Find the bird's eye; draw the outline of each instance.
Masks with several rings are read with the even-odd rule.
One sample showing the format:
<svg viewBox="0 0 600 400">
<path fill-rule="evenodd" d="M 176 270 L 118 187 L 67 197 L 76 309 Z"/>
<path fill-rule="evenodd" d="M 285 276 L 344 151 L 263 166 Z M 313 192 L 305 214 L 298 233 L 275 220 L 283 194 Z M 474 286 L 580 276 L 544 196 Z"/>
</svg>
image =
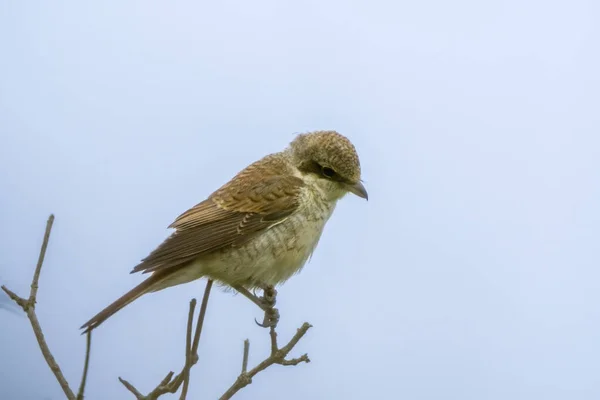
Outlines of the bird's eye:
<svg viewBox="0 0 600 400">
<path fill-rule="evenodd" d="M 335 175 L 335 171 L 331 168 L 327 167 L 322 167 L 322 173 L 325 177 L 330 178 L 331 178 Z"/>
</svg>

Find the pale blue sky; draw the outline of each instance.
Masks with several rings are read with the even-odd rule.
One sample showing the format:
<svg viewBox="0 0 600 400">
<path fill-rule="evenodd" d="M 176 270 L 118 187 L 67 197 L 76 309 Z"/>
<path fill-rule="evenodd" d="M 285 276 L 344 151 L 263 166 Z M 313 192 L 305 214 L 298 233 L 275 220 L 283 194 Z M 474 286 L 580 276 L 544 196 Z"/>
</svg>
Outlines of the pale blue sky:
<svg viewBox="0 0 600 400">
<path fill-rule="evenodd" d="M 0 243 L 0 280 L 19 293 L 26 294 L 49 212 L 57 216 L 40 288 L 38 314 L 50 346 L 73 387 L 78 386 L 85 343 L 77 328 L 95 313 L 142 279 L 128 271 L 169 233 L 166 228 L 179 213 L 197 203 L 250 162 L 286 146 L 296 132 L 333 128 L 348 136 L 358 148 L 370 202 L 353 197 L 343 199 L 327 227 L 317 252 L 303 271 L 279 290 L 280 336 L 285 340 L 306 320 L 315 326 L 295 349 L 296 356 L 308 351 L 313 363 L 292 368 L 272 367 L 239 394 L 238 399 L 553 399 L 600 399 L 600 252 L 597 240 L 600 234 L 600 4 L 596 1 L 328 1 L 258 1 L 2 2 L 0 6 Z M 170 370 L 181 367 L 188 299 L 202 294 L 203 281 L 143 297 L 102 326 L 95 334 L 86 400 L 131 398 L 116 379 L 122 375 L 147 392 Z M 261 314 L 242 297 L 214 291 L 190 391 L 193 399 L 215 399 L 232 383 L 239 371 L 243 338 L 251 339 L 251 365 L 268 353 L 268 335 L 252 321 Z M 41 357 L 27 320 L 0 309 L 0 397 L 8 399 L 62 399 L 61 391 Z"/>
</svg>

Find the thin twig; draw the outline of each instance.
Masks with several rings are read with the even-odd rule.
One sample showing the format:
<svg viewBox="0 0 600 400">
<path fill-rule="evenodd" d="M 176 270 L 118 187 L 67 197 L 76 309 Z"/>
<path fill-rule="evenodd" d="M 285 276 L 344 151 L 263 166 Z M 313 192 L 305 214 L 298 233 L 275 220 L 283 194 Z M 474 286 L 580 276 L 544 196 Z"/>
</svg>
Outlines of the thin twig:
<svg viewBox="0 0 600 400">
<path fill-rule="evenodd" d="M 244 374 L 247 372 L 247 368 L 249 356 L 249 350 L 250 344 L 249 339 L 245 339 L 244 344 L 243 358 L 242 365 L 242 369 L 241 373 Z"/>
<path fill-rule="evenodd" d="M 22 298 L 3 285 L 2 284 L 2 288 L 4 291 L 9 297 L 12 300 L 23 309 L 27 308 L 27 300 Z"/>
<path fill-rule="evenodd" d="M 190 308 L 188 318 L 187 328 L 186 333 L 186 349 L 185 353 L 186 357 L 186 362 L 184 370 L 184 377 L 182 391 L 180 396 L 180 400 L 185 400 L 187 393 L 189 385 L 189 380 L 192 357 L 192 348 L 191 350 L 192 342 L 192 329 L 194 313 L 196 305 L 196 300 L 195 298 L 190 301 Z"/>
<path fill-rule="evenodd" d="M 42 266 L 44 261 L 47 248 L 51 231 L 55 217 L 52 213 L 47 220 L 46 228 L 36 267 L 32 281 L 29 299 L 29 303 L 35 304 L 38 288 L 38 284 Z"/>
<path fill-rule="evenodd" d="M 198 359 L 197 351 L 207 308 L 210 292 L 212 287 L 213 281 L 209 279 L 206 285 L 201 305 L 194 336 L 192 343 L 191 350 L 186 356 L 186 363 L 179 374 L 173 378 L 174 373 L 171 371 L 151 392 L 144 396 L 133 385 L 123 378 L 119 377 L 119 381 L 135 396 L 137 400 L 155 400 L 160 396 L 167 393 L 176 393 L 184 382 L 186 374 L 189 374 L 191 367 L 197 363 Z M 188 323 L 187 327 L 189 333 L 191 330 L 191 323 L 188 315 Z M 188 356 L 191 361 L 188 368 Z M 183 391 L 188 389 L 182 389 L 182 395 L 184 394 Z M 195 303 L 195 298 L 191 301 Z M 186 337 L 186 345 L 188 339 Z"/>
<path fill-rule="evenodd" d="M 306 334 L 311 325 L 305 322 L 288 343 L 280 349 L 277 348 L 277 334 L 272 326 L 270 333 L 271 341 L 271 354 L 264 360 L 251 370 L 240 374 L 232 385 L 220 398 L 220 400 L 228 400 L 240 390 L 251 383 L 254 376 L 274 364 L 279 364 L 285 366 L 293 366 L 303 362 L 310 362 L 307 353 L 297 358 L 289 360 L 285 358 L 302 337 Z"/>
<path fill-rule="evenodd" d="M 137 399 L 144 399 L 147 397 L 143 395 L 136 389 L 136 388 L 127 381 L 120 377 L 119 376 L 119 380 L 136 398 Z"/>
<path fill-rule="evenodd" d="M 33 330 L 42 353 L 48 365 L 52 371 L 68 399 L 77 399 L 69 386 L 59 366 L 53 356 L 46 342 L 40 325 L 36 315 L 32 307 L 27 311 L 27 315 L 30 320 Z"/>
<path fill-rule="evenodd" d="M 209 279 L 206 284 L 204 293 L 200 309 L 192 346 L 191 351 L 191 364 L 190 368 L 198 362 L 198 354 L 197 354 L 199 343 L 200 338 L 202 331 L 210 293 L 213 283 L 213 281 Z M 172 389 L 171 393 L 175 393 L 178 389 L 182 382 L 184 370 L 170 383 Z"/>
<path fill-rule="evenodd" d="M 213 284 L 213 280 L 209 279 L 207 282 L 201 305 L 200 311 L 197 324 L 192 348 L 192 352 L 195 357 L 194 364 L 197 362 L 197 353 L 199 345 L 200 337 L 201 335 L 207 307 L 209 295 Z"/>
<path fill-rule="evenodd" d="M 87 378 L 89 363 L 90 354 L 91 348 L 91 331 L 88 330 L 86 340 L 86 351 L 85 356 L 84 367 L 81 381 L 77 397 L 77 400 L 84 400 L 84 394 Z"/>
<path fill-rule="evenodd" d="M 271 328 L 270 326 L 270 331 L 269 333 L 271 341 L 271 354 L 273 354 L 277 352 L 278 348 L 277 337 L 277 333 L 275 329 L 276 328 L 272 326 Z"/>
<path fill-rule="evenodd" d="M 43 333 L 35 312 L 35 306 L 37 299 L 38 284 L 41 271 L 47 248 L 54 219 L 54 215 L 51 214 L 47 221 L 46 228 L 36 267 L 31 284 L 30 294 L 28 299 L 22 298 L 3 285 L 2 288 L 12 300 L 20 306 L 28 316 L 35 336 L 43 356 L 66 396 L 70 400 L 76 400 L 76 396 L 71 389 L 60 368 L 49 349 L 44 337 Z"/>
</svg>

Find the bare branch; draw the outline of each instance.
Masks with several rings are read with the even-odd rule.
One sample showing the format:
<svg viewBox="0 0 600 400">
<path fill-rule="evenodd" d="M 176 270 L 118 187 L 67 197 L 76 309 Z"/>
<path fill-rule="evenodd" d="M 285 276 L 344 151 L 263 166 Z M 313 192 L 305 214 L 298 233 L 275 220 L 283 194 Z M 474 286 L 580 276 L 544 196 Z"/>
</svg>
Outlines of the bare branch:
<svg viewBox="0 0 600 400">
<path fill-rule="evenodd" d="M 275 354 L 277 352 L 278 348 L 277 337 L 277 333 L 275 329 L 275 327 L 271 327 L 269 334 L 270 335 L 271 343 L 271 354 Z"/>
<path fill-rule="evenodd" d="M 188 318 L 187 328 L 186 335 L 186 349 L 185 353 L 186 357 L 186 363 L 184 369 L 184 375 L 183 386 L 180 398 L 180 400 L 185 400 L 187 393 L 189 385 L 190 370 L 192 363 L 192 337 L 192 331 L 193 319 L 196 303 L 196 299 L 192 299 L 190 303 L 190 308 Z"/>
<path fill-rule="evenodd" d="M 206 286 L 202 301 L 199 315 L 197 324 L 192 348 L 192 352 L 195 357 L 193 364 L 197 362 L 198 355 L 197 354 L 199 343 L 200 337 L 201 335 L 207 307 L 209 295 L 213 284 L 213 280 L 208 280 Z"/>
<path fill-rule="evenodd" d="M 46 342 L 35 311 L 39 281 L 54 219 L 54 215 L 50 215 L 48 219 L 42 245 L 30 287 L 30 293 L 28 298 L 22 298 L 5 286 L 1 286 L 10 299 L 16 303 L 25 313 L 30 321 L 33 331 L 43 356 L 66 396 L 67 400 L 83 400 L 89 367 L 91 348 L 91 331 L 87 332 L 86 350 L 81 381 L 77 395 L 74 394 L 52 354 Z M 198 349 L 207 308 L 208 301 L 213 282 L 209 279 L 206 285 L 193 338 L 192 331 L 196 299 L 191 299 L 186 330 L 185 363 L 180 373 L 174 377 L 174 372 L 169 372 L 161 382 L 148 394 L 144 395 L 125 379 L 119 377 L 119 381 L 139 400 L 154 400 L 166 393 L 175 393 L 182 387 L 180 400 L 185 400 L 189 389 L 191 368 L 198 362 Z M 311 362 L 306 354 L 294 359 L 286 359 L 289 353 L 310 328 L 310 324 L 304 323 L 288 343 L 279 349 L 274 323 L 270 328 L 271 351 L 268 357 L 248 372 L 248 364 L 250 343 L 247 338 L 244 342 L 244 347 L 242 363 L 242 371 L 234 383 L 222 396 L 220 400 L 228 400 L 240 390 L 251 383 L 254 376 L 274 364 L 286 366 L 294 366 L 302 362 Z M 272 296 L 274 305 L 276 292 Z"/>
<path fill-rule="evenodd" d="M 186 352 L 186 363 L 179 374 L 173 378 L 174 373 L 172 371 L 149 393 L 145 396 L 130 383 L 119 376 L 119 381 L 135 396 L 137 400 L 154 400 L 166 393 L 176 393 L 182 384 L 184 385 L 180 399 L 185 399 L 189 383 L 186 385 L 184 382 L 189 379 L 189 374 L 192 366 L 196 364 L 199 358 L 197 352 L 198 347 L 207 308 L 209 297 L 213 282 L 212 280 L 208 280 L 205 289 L 201 305 L 193 341 L 191 339 L 191 328 L 196 301 L 194 298 L 190 303 L 190 312 L 188 315 L 186 347 L 190 350 Z M 191 348 L 188 347 L 189 343 L 192 343 Z"/>
<path fill-rule="evenodd" d="M 142 395 L 136 388 L 127 381 L 120 377 L 119 376 L 119 380 L 138 400 L 147 398 L 145 397 L 147 396 Z M 169 373 L 172 374 L 172 373 L 173 372 Z"/>
<path fill-rule="evenodd" d="M 69 400 L 76 398 L 73 392 L 70 388 L 59 366 L 53 356 L 46 342 L 40 325 L 34 310 L 31 306 L 26 312 L 31 324 L 42 353 L 48 365 L 54 374 L 65 394 Z"/>
<path fill-rule="evenodd" d="M 301 357 L 289 360 L 285 358 L 298 342 L 306 333 L 310 329 L 311 325 L 305 322 L 288 343 L 280 349 L 277 346 L 277 334 L 274 327 L 270 327 L 271 349 L 271 354 L 264 360 L 251 370 L 246 372 L 244 366 L 242 372 L 231 386 L 220 398 L 220 400 L 228 400 L 240 390 L 251 383 L 254 376 L 274 364 L 286 366 L 294 366 L 302 362 L 311 362 L 307 354 L 302 355 Z M 247 356 L 246 352 L 249 347 L 249 342 L 248 346 L 244 345 L 244 359 L 247 363 Z"/>
<path fill-rule="evenodd" d="M 249 355 L 249 351 L 250 343 L 248 338 L 244 342 L 244 348 L 242 365 L 242 369 L 241 373 L 244 374 L 247 372 L 247 368 Z"/>
<path fill-rule="evenodd" d="M 29 319 L 35 336 L 43 356 L 66 396 L 70 400 L 76 400 L 76 397 L 71 389 L 60 368 L 53 356 L 46 342 L 40 325 L 35 312 L 35 306 L 37 299 L 38 284 L 41 271 L 47 248 L 54 219 L 54 215 L 51 214 L 47 221 L 46 228 L 36 267 L 31 284 L 30 294 L 28 299 L 22 298 L 3 285 L 2 288 L 12 300 L 21 307 Z"/>
<path fill-rule="evenodd" d="M 41 271 L 42 266 L 44 261 L 47 248 L 51 231 L 55 217 L 52 213 L 48 219 L 42 245 L 40 251 L 40 252 L 31 285 L 29 300 L 32 306 L 35 304 L 37 294 L 39 278 Z"/>
<path fill-rule="evenodd" d="M 19 305 L 22 309 L 24 309 L 28 307 L 27 302 L 27 300 L 20 297 L 6 287 L 6 286 L 2 285 L 2 288 L 5 293 L 9 296 L 9 298 Z"/>
<path fill-rule="evenodd" d="M 86 351 L 85 356 L 84 367 L 81 381 L 77 397 L 77 400 L 84 400 L 84 394 L 88 371 L 90 354 L 91 348 L 91 331 L 88 331 L 86 339 Z"/>
</svg>

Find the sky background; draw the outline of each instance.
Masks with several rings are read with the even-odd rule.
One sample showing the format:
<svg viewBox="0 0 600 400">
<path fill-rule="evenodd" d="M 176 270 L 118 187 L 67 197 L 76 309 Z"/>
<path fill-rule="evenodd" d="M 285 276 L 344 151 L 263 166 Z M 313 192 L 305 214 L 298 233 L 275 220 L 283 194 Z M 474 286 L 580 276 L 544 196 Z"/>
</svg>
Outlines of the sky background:
<svg viewBox="0 0 600 400">
<path fill-rule="evenodd" d="M 596 1 L 314 1 L 257 1 L 0 2 L 0 282 L 26 296 L 48 214 L 55 213 L 56 220 L 40 284 L 37 312 L 49 345 L 74 390 L 79 385 L 85 342 L 77 327 L 143 279 L 129 270 L 170 233 L 166 228 L 178 214 L 200 201 L 252 161 L 283 148 L 300 132 L 332 128 L 351 138 L 359 153 L 370 202 L 348 195 L 339 204 L 309 265 L 279 290 L 280 339 L 285 342 L 305 320 L 314 325 L 292 354 L 308 353 L 313 362 L 292 368 L 275 366 L 260 374 L 235 399 L 568 399 L 600 399 L 600 51 L 600 4 Z M 141 298 L 95 331 L 86 400 L 132 398 L 116 379 L 121 375 L 146 393 L 169 371 L 182 367 L 189 298 L 202 296 L 203 280 Z M 215 290 L 211 298 L 200 348 L 200 362 L 192 371 L 190 399 L 216 399 L 239 374 L 244 338 L 251 339 L 251 367 L 268 355 L 268 334 L 252 322 L 262 314 L 243 297 Z M 6 296 L 0 296 L 0 399 L 59 400 L 63 393 L 43 360 L 27 319 L 9 310 Z"/>
</svg>

